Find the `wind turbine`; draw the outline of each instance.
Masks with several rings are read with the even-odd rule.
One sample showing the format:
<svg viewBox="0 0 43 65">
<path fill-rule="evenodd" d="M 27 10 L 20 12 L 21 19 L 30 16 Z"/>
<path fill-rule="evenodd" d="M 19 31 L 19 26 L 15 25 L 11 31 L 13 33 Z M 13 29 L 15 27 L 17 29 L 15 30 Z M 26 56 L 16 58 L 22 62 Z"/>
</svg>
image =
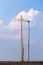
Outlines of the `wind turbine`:
<svg viewBox="0 0 43 65">
<path fill-rule="evenodd" d="M 31 21 L 24 19 L 22 19 L 22 15 L 20 15 L 20 19 L 15 19 L 19 21 L 20 21 L 20 28 L 21 40 L 21 59 L 23 63 L 24 61 L 24 47 L 23 42 L 24 44 L 23 39 L 23 35 L 22 24 L 22 20 L 24 22 L 28 22 L 28 28 L 29 28 L 29 22 Z M 29 29 L 28 30 L 28 62 L 29 60 L 29 31 L 30 33 Z"/>
</svg>

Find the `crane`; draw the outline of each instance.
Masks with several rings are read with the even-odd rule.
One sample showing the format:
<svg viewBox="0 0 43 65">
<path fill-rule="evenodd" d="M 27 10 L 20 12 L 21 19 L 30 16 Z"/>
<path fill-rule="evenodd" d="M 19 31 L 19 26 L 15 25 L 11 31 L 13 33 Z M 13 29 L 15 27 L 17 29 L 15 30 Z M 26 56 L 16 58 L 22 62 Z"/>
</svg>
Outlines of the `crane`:
<svg viewBox="0 0 43 65">
<path fill-rule="evenodd" d="M 25 22 L 23 21 L 28 22 L 28 28 L 29 26 L 29 22 L 31 21 L 23 19 L 22 20 L 22 15 L 20 15 L 20 19 L 16 19 L 16 20 L 20 21 L 20 29 L 21 41 L 21 59 L 23 63 L 24 61 L 24 47 L 23 42 L 24 44 L 23 40 L 23 36 L 22 25 L 22 21 Z M 28 41 L 28 61 L 29 59 L 29 39 Z M 29 38 L 29 30 L 28 32 L 28 40 Z"/>
<path fill-rule="evenodd" d="M 23 36 L 22 25 L 22 16 L 20 16 L 20 20 L 21 26 L 20 25 L 21 35 L 21 50 L 22 54 L 21 52 L 22 58 L 21 56 L 23 62 L 24 60 L 24 51 L 23 40 Z"/>
</svg>

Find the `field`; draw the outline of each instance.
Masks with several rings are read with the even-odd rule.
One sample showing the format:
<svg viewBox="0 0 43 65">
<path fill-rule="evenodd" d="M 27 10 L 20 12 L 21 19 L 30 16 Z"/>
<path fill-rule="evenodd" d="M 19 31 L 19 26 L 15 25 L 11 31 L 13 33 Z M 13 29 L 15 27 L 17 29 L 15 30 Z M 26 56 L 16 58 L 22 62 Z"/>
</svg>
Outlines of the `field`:
<svg viewBox="0 0 43 65">
<path fill-rule="evenodd" d="M 43 65 L 43 62 L 23 62 L 25 63 L 19 62 L 11 62 L 7 61 L 9 62 L 0 62 L 0 65 Z"/>
</svg>

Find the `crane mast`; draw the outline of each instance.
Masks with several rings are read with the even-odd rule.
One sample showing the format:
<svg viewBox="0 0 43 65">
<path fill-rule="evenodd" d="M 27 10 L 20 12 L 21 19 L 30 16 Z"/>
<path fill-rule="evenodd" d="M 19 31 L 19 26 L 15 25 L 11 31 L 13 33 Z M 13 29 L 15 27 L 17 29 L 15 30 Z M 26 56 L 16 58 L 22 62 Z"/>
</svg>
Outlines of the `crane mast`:
<svg viewBox="0 0 43 65">
<path fill-rule="evenodd" d="M 20 28 L 21 40 L 21 55 L 22 63 L 24 60 L 24 51 L 23 40 L 23 35 L 22 24 L 22 16 L 20 16 Z"/>
</svg>

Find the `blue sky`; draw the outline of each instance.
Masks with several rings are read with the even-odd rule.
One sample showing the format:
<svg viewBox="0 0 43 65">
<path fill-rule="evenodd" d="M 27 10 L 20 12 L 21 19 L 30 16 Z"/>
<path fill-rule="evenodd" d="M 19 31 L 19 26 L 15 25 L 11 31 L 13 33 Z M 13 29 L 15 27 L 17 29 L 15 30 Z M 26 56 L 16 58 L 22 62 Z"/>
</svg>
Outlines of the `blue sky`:
<svg viewBox="0 0 43 65">
<path fill-rule="evenodd" d="M 40 0 L 0 0 L 0 61 L 7 61 L 5 60 L 10 61 L 18 61 L 19 60 L 20 62 L 21 58 L 21 53 L 20 38 L 20 22 L 15 22 L 15 18 L 20 18 L 21 13 L 23 15 L 21 16 L 25 19 L 31 20 L 30 21 L 30 37 L 29 52 L 29 60 L 32 61 L 43 61 L 43 0 L 42 1 Z M 25 52 L 24 56 L 24 60 L 26 60 L 27 62 L 28 58 L 28 23 L 24 22 L 26 23 L 23 23 L 23 33 L 24 37 L 23 35 L 24 43 L 24 51 L 25 49 L 24 53 Z"/>
</svg>

